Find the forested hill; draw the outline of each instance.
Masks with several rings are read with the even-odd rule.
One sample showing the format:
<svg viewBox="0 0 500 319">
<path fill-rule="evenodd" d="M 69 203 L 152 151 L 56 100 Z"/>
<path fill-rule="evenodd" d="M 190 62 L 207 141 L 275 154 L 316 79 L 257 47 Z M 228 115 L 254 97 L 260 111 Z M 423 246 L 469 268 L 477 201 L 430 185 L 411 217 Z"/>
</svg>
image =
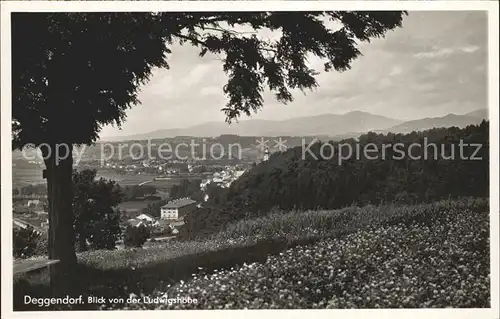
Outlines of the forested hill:
<svg viewBox="0 0 500 319">
<path fill-rule="evenodd" d="M 285 210 L 296 209 L 333 209 L 355 204 L 359 205 L 398 202 L 412 203 L 433 201 L 438 199 L 465 196 L 488 197 L 489 179 L 489 129 L 487 121 L 480 124 L 463 128 L 444 128 L 408 134 L 389 134 L 385 135 L 370 133 L 361 136 L 358 141 L 351 139 L 338 142 L 316 143 L 306 153 L 302 147 L 297 147 L 282 153 L 276 153 L 266 162 L 258 164 L 231 185 L 221 198 L 216 198 L 217 204 L 207 205 L 203 216 L 193 217 L 213 220 L 216 225 L 242 218 L 249 214 L 253 216 L 267 214 L 273 207 Z M 339 144 L 347 143 L 352 146 L 353 156 L 338 163 Z M 370 150 L 365 157 L 362 149 L 370 143 L 374 143 L 368 149 L 378 147 L 378 153 Z M 463 146 L 460 152 L 460 140 L 464 144 L 480 144 L 481 146 Z M 355 155 L 356 143 L 361 150 L 359 158 Z M 341 154 L 348 156 L 347 147 L 343 146 Z M 385 159 L 382 158 L 382 149 L 385 144 Z M 448 159 L 451 155 L 454 147 L 454 159 Z M 392 146 L 401 143 L 396 151 Z M 421 147 L 409 146 L 417 142 Z M 408 157 L 409 149 L 413 158 Z M 437 146 L 426 146 L 433 143 Z"/>
</svg>

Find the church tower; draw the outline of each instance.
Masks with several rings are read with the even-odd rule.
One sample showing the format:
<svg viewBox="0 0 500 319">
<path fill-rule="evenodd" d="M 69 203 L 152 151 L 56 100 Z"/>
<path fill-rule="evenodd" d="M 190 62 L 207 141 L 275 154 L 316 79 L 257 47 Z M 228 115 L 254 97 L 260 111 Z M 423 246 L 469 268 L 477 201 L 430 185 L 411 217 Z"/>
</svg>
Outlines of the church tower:
<svg viewBox="0 0 500 319">
<path fill-rule="evenodd" d="M 267 147 L 264 152 L 263 161 L 267 161 L 269 158 L 269 150 Z"/>
</svg>

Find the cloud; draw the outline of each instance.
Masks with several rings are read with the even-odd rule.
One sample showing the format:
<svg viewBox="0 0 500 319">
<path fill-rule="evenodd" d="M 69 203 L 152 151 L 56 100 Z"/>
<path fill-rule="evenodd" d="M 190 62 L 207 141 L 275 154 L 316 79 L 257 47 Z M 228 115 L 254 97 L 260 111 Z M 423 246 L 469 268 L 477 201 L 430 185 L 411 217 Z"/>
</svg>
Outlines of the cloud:
<svg viewBox="0 0 500 319">
<path fill-rule="evenodd" d="M 206 86 L 208 87 L 203 87 L 200 92 L 200 95 L 204 96 L 211 95 L 220 95 L 220 94 L 222 90 L 220 86 Z"/>
<path fill-rule="evenodd" d="M 455 52 L 456 52 L 456 50 L 452 48 L 442 48 L 434 51 L 426 52 L 420 52 L 413 55 L 417 58 L 438 58 L 445 57 L 449 56 Z"/>
<path fill-rule="evenodd" d="M 363 55 L 352 63 L 352 69 L 345 72 L 324 72 L 322 59 L 310 57 L 309 65 L 320 73 L 317 78 L 320 87 L 304 95 L 299 91 L 294 93 L 294 101 L 286 106 L 276 101 L 269 91 L 264 92 L 264 108 L 251 118 L 276 120 L 329 113 L 341 113 L 357 110 L 404 119 L 440 116 L 450 113 L 463 113 L 487 106 L 487 15 L 480 11 L 463 12 L 455 11 L 425 12 L 410 12 L 403 22 L 403 27 L 390 32 L 383 38 L 364 43 L 359 47 Z M 220 110 L 227 102 L 222 89 L 227 82 L 227 75 L 223 72 L 221 62 L 218 57 L 209 54 L 203 58 L 199 57 L 199 49 L 189 46 L 174 45 L 168 59 L 170 70 L 154 70 L 151 81 L 143 87 L 139 96 L 143 105 L 130 110 L 122 131 L 107 126 L 102 132 L 102 136 L 128 135 L 166 128 L 189 127 L 200 123 L 214 121 L 224 122 L 225 116 Z M 258 35 L 275 38 L 277 34 L 263 30 Z"/>
<path fill-rule="evenodd" d="M 389 74 L 391 76 L 395 76 L 400 74 L 404 71 L 403 70 L 401 66 L 394 66 Z"/>
<path fill-rule="evenodd" d="M 447 57 L 453 54 L 460 53 L 473 53 L 479 50 L 480 49 L 478 46 L 472 45 L 471 46 L 467 46 L 458 48 L 438 48 L 432 51 L 424 52 L 420 52 L 413 55 L 417 58 L 442 58 Z"/>
<path fill-rule="evenodd" d="M 433 74 L 434 74 L 442 70 L 446 67 L 446 64 L 444 63 L 440 63 L 436 62 L 434 63 L 428 64 L 426 67 L 427 70 Z"/>
<path fill-rule="evenodd" d="M 468 53 L 472 53 L 480 49 L 478 46 L 466 46 L 468 47 L 463 47 L 460 49 L 464 52 Z"/>
<path fill-rule="evenodd" d="M 199 83 L 204 80 L 207 76 L 217 68 L 217 65 L 212 62 L 212 63 L 208 62 L 210 63 L 205 63 L 194 65 L 189 72 L 184 78 L 182 78 L 180 85 L 187 86 L 194 85 Z"/>
</svg>

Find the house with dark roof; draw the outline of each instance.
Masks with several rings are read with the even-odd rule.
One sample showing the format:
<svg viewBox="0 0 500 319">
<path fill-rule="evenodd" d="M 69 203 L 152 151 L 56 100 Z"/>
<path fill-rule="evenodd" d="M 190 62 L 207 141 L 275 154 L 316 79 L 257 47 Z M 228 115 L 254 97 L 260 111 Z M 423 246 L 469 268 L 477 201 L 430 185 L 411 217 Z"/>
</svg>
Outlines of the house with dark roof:
<svg viewBox="0 0 500 319">
<path fill-rule="evenodd" d="M 36 232 L 40 234 L 46 232 L 46 228 L 45 230 L 44 227 L 48 227 L 48 221 L 41 221 L 33 220 L 29 221 L 19 218 L 13 218 L 13 227 L 16 228 L 20 228 L 25 229 L 29 227 L 30 227 Z"/>
<path fill-rule="evenodd" d="M 152 226 L 155 227 L 159 226 L 159 224 L 157 220 L 155 218 L 148 214 L 143 213 L 135 217 L 135 219 L 143 221 L 146 225 Z"/>
<path fill-rule="evenodd" d="M 146 226 L 144 222 L 141 220 L 134 219 L 131 219 L 127 220 L 127 225 L 129 225 L 133 227 L 135 227 Z"/>
<path fill-rule="evenodd" d="M 161 219 L 172 220 L 177 220 L 184 217 L 187 213 L 191 212 L 196 209 L 196 201 L 192 200 L 188 198 L 181 198 L 172 201 L 161 207 Z"/>
</svg>

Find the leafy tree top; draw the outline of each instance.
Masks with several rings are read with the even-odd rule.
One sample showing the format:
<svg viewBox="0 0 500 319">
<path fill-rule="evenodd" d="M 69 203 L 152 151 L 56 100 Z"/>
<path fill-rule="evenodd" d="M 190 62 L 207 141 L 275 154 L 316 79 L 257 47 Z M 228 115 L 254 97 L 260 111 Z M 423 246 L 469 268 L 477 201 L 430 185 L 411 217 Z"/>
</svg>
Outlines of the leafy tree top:
<svg viewBox="0 0 500 319">
<path fill-rule="evenodd" d="M 121 126 L 126 117 L 126 110 L 139 103 L 138 97 L 139 87 L 148 81 L 154 68 L 168 68 L 169 47 L 176 42 L 198 46 L 201 57 L 210 52 L 221 57 L 223 70 L 228 74 L 228 81 L 223 90 L 229 101 L 223 109 L 228 122 L 257 111 L 263 106 L 263 91 L 266 86 L 274 93 L 277 100 L 286 103 L 293 100 L 291 89 L 315 89 L 317 72 L 308 67 L 307 58 L 312 55 L 324 59 L 325 71 L 343 71 L 349 69 L 352 61 L 362 53 L 356 48 L 359 42 L 383 36 L 390 30 L 402 25 L 404 12 L 335 11 L 331 12 L 253 12 L 195 13 L 16 13 L 12 15 L 13 135 L 13 147 L 20 148 L 27 144 L 56 143 L 89 144 L 95 142 L 102 127 L 109 124 Z M 276 39 L 266 39 L 254 33 L 236 32 L 237 27 L 250 27 L 255 30 L 268 29 L 282 34 Z M 336 22 L 340 27 L 334 30 L 327 27 L 327 21 Z"/>
</svg>

